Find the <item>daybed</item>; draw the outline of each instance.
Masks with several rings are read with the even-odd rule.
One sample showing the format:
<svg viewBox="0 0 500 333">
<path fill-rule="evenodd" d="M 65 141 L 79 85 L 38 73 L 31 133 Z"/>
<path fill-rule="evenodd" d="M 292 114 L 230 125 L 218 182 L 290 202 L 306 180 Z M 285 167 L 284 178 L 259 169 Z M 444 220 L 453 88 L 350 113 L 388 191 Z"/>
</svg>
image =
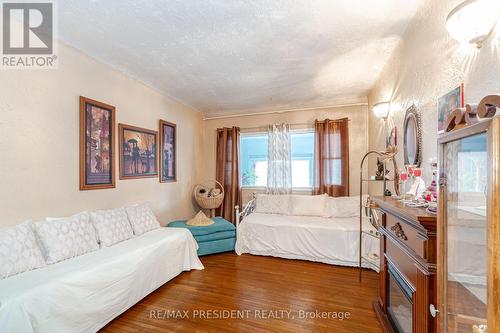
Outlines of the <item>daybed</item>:
<svg viewBox="0 0 500 333">
<path fill-rule="evenodd" d="M 196 254 L 197 244 L 188 230 L 169 228 L 162 228 L 158 225 L 151 230 L 144 229 L 141 234 L 105 247 L 104 233 L 97 233 L 101 246 L 96 250 L 51 264 L 45 263 L 42 267 L 6 277 L 0 281 L 0 331 L 21 333 L 26 332 L 95 332 L 150 293 L 183 271 L 194 269 L 204 269 Z M 43 249 L 44 258 L 48 261 L 49 255 L 47 249 Z M 135 233 L 139 230 L 136 226 L 132 228 Z M 32 229 L 39 231 L 35 223 Z M 2 236 L 0 232 L 0 245 L 2 245 Z"/>
<path fill-rule="evenodd" d="M 359 267 L 359 196 L 338 198 L 321 196 L 277 195 L 259 195 L 245 207 L 237 220 L 237 239 L 235 252 L 239 255 L 246 253 L 257 255 L 272 256 L 290 259 L 299 259 L 344 266 Z M 363 267 L 370 268 L 378 272 L 379 268 L 379 243 L 377 238 L 364 234 L 362 238 L 364 256 L 371 258 L 363 263 Z M 376 230 L 366 219 L 363 229 L 376 234 Z"/>
</svg>

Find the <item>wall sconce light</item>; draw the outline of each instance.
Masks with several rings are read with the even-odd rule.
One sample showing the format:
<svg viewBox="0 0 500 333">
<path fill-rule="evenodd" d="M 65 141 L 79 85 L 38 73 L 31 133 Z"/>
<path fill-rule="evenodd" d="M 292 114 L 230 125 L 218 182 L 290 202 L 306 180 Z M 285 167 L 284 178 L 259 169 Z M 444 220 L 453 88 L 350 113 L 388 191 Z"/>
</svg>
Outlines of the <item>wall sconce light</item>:
<svg viewBox="0 0 500 333">
<path fill-rule="evenodd" d="M 455 40 L 465 43 L 475 44 L 477 48 L 481 48 L 484 41 L 491 32 L 497 21 L 498 21 L 500 9 L 500 1 L 496 0 L 466 0 L 451 11 L 448 16 L 446 22 L 446 27 L 449 33 Z"/>
<path fill-rule="evenodd" d="M 390 102 L 381 102 L 375 104 L 372 109 L 374 114 L 377 118 L 380 118 L 386 120 L 389 114 L 390 106 Z"/>
</svg>

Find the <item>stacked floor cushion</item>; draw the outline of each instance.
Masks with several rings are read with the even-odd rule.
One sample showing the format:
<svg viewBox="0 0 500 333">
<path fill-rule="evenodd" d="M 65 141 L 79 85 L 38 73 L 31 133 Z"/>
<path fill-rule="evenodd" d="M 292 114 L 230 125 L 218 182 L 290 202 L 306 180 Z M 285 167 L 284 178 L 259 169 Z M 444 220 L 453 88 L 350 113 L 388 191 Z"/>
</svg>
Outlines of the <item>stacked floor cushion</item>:
<svg viewBox="0 0 500 333">
<path fill-rule="evenodd" d="M 192 234 L 198 243 L 199 247 L 198 254 L 200 256 L 217 253 L 230 251 L 234 251 L 234 248 L 236 240 L 236 229 L 234 225 L 221 217 L 211 218 L 215 223 L 207 226 L 191 226 L 186 224 L 187 220 L 182 220 L 170 222 L 166 227 L 184 228 L 188 229 Z"/>
</svg>

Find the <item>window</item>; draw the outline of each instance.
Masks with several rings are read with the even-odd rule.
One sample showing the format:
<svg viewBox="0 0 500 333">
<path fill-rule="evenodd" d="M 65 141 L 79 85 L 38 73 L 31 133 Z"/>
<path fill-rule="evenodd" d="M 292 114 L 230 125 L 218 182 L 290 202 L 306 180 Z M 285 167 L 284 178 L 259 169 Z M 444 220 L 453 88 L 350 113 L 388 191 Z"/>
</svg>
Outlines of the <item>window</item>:
<svg viewBox="0 0 500 333">
<path fill-rule="evenodd" d="M 292 187 L 299 188 L 308 188 L 313 186 L 314 154 L 314 132 L 305 132 L 300 133 L 291 133 L 291 140 L 292 164 Z"/>
<path fill-rule="evenodd" d="M 327 162 L 329 166 L 329 171 L 331 171 L 331 176 L 330 180 L 331 184 L 336 185 L 343 185 L 342 176 L 342 157 L 341 153 L 342 151 L 341 146 L 342 142 L 341 133 L 334 133 L 332 139 L 334 147 L 333 150 L 335 152 L 334 155 L 329 158 Z"/>
<path fill-rule="evenodd" d="M 255 186 L 262 187 L 267 185 L 267 159 L 268 139 L 267 134 L 242 134 L 240 140 L 240 153 L 242 176 L 241 182 L 242 186 Z"/>
<path fill-rule="evenodd" d="M 268 138 L 267 134 L 260 133 L 258 134 L 242 134 L 240 141 L 241 179 L 242 186 L 251 187 L 267 187 L 267 160 Z M 313 186 L 314 154 L 314 132 L 310 131 L 306 132 L 291 132 L 291 139 L 292 167 L 292 186 L 295 188 L 309 188 Z"/>
</svg>

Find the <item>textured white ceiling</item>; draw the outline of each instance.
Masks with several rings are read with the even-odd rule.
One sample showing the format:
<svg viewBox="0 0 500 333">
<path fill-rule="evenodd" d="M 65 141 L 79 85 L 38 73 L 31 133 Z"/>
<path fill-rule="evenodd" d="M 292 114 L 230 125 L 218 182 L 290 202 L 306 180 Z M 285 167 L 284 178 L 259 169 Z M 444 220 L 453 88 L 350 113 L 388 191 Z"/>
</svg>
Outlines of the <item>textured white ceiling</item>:
<svg viewBox="0 0 500 333">
<path fill-rule="evenodd" d="M 149 0 L 59 0 L 59 36 L 62 41 L 195 108 L 209 116 L 242 112 L 292 109 L 365 102 L 367 94 L 397 45 L 409 21 L 413 17 L 420 0 L 174 0 L 167 1 Z"/>
</svg>

